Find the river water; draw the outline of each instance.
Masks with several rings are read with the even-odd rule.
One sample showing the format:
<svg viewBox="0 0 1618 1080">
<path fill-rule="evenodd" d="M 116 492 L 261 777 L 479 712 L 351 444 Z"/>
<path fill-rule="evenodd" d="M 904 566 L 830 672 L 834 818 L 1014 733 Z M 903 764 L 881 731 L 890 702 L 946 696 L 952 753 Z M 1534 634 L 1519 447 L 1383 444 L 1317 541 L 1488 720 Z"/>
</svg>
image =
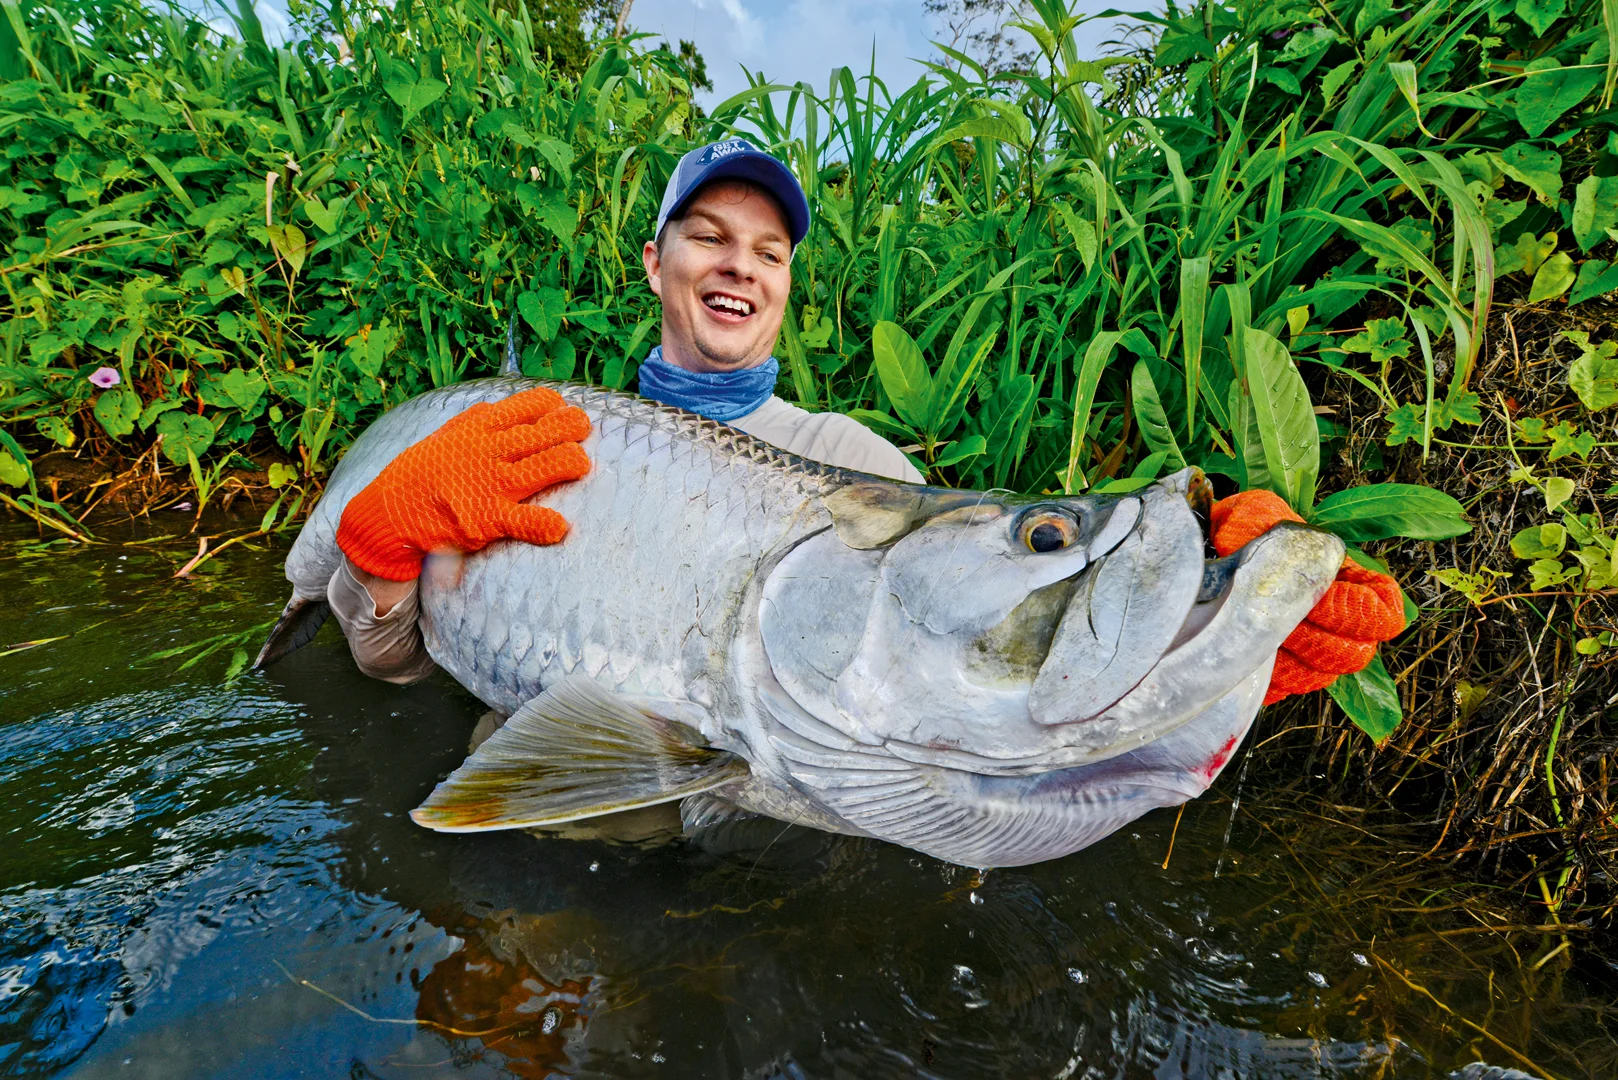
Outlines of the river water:
<svg viewBox="0 0 1618 1080">
<path fill-rule="evenodd" d="M 96 547 L 47 542 L 15 524 L 0 529 L 0 1076 L 104 1077 L 1005 1077 L 1353 1077 L 1618 1076 L 1612 1013 L 1618 981 L 1579 927 L 1546 934 L 1545 915 L 1498 906 L 1464 871 L 1415 860 L 1431 834 L 1355 823 L 1352 810 L 1307 802 L 1310 780 L 1255 768 L 1232 815 L 1239 763 L 1180 819 L 1161 812 L 1071 858 L 979 877 L 895 847 L 771 825 L 737 830 L 710 844 L 625 845 L 514 834 L 450 837 L 413 826 L 406 814 L 461 758 L 482 706 L 445 676 L 402 690 L 358 675 L 334 626 L 268 674 L 225 678 L 236 648 L 252 651 L 282 602 L 284 544 L 233 548 L 187 582 L 172 579 L 189 541 L 114 533 Z"/>
</svg>

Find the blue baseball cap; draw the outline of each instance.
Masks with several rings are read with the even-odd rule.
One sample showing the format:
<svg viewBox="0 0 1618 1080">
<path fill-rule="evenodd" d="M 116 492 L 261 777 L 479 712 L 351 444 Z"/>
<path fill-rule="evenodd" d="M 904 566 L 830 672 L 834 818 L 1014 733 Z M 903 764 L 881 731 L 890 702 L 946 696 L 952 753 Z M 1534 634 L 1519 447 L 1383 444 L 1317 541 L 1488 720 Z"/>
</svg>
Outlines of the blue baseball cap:
<svg viewBox="0 0 1618 1080">
<path fill-rule="evenodd" d="M 742 179 L 757 183 L 774 196 L 785 212 L 793 246 L 797 246 L 807 234 L 810 224 L 810 212 L 803 189 L 794 174 L 778 159 L 759 150 L 746 140 L 738 137 L 710 144 L 691 150 L 680 159 L 665 189 L 657 220 L 654 236 L 660 236 L 667 222 L 685 207 L 704 185 L 722 179 Z"/>
</svg>

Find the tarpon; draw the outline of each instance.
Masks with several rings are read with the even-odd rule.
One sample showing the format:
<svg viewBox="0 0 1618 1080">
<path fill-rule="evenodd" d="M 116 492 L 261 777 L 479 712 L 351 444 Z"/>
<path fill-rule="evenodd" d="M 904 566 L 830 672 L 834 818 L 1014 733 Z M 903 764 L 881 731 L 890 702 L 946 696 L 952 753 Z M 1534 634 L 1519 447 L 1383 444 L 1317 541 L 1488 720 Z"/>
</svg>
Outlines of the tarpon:
<svg viewBox="0 0 1618 1080">
<path fill-rule="evenodd" d="M 1195 468 L 1124 495 L 1016 495 L 903 484 L 812 463 L 714 421 L 630 395 L 577 385 L 547 383 L 591 418 L 589 476 L 535 496 L 571 522 L 569 538 L 551 548 L 501 541 L 471 556 L 428 558 L 420 589 L 422 636 L 433 660 L 508 720 L 411 814 L 419 824 L 446 832 L 547 826 L 677 800 L 689 829 L 741 812 L 889 841 L 962 865 L 991 867 L 1041 862 L 1082 848 L 1154 808 L 1177 805 L 1203 793 L 1230 759 L 1261 705 L 1278 646 L 1323 595 L 1344 558 L 1342 541 L 1315 528 L 1283 523 L 1229 557 L 1210 559 L 1199 511 L 1210 492 Z M 341 459 L 285 562 L 295 593 L 259 659 L 262 666 L 307 640 L 323 615 L 327 584 L 342 559 L 335 537 L 344 505 L 394 457 L 467 407 L 542 383 L 510 375 L 437 389 L 396 407 L 368 428 Z"/>
</svg>

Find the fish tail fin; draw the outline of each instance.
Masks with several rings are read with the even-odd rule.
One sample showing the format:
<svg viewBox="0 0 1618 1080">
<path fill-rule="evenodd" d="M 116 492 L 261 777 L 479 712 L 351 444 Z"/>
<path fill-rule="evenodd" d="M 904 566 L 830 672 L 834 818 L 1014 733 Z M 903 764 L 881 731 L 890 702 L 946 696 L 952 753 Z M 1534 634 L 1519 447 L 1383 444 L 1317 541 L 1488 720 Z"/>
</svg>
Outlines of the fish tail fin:
<svg viewBox="0 0 1618 1080">
<path fill-rule="evenodd" d="M 313 638 L 331 613 L 330 605 L 325 599 L 313 600 L 303 599 L 294 594 L 269 634 L 253 665 L 253 670 L 262 670 L 300 648 Z"/>
<path fill-rule="evenodd" d="M 747 774 L 747 764 L 735 755 L 703 745 L 697 732 L 672 716 L 690 713 L 690 703 L 653 701 L 608 692 L 584 676 L 569 676 L 522 706 L 410 814 L 415 823 L 446 833 L 549 826 L 669 802 L 731 784 Z"/>
</svg>

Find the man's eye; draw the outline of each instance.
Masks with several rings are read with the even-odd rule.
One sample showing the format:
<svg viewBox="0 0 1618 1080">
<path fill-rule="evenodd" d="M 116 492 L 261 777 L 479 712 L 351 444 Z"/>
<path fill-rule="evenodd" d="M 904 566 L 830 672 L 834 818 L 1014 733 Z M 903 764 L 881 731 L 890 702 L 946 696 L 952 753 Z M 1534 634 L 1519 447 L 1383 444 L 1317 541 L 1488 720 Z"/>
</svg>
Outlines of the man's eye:
<svg viewBox="0 0 1618 1080">
<path fill-rule="evenodd" d="M 761 253 L 761 258 L 772 265 L 779 264 L 780 260 L 779 256 L 772 252 L 766 252 Z"/>
</svg>

